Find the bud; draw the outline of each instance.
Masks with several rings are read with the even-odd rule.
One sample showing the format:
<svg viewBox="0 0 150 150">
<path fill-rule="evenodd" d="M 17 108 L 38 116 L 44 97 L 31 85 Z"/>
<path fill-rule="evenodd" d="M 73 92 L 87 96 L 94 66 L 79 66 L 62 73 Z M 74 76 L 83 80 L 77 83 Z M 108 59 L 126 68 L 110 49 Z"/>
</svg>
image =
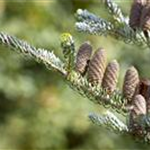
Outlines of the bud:
<svg viewBox="0 0 150 150">
<path fill-rule="evenodd" d="M 128 103 L 130 103 L 136 91 L 137 87 L 139 83 L 139 78 L 138 71 L 133 66 L 129 68 L 126 72 L 124 79 L 123 90 L 123 94 L 126 99 L 127 99 Z"/>
<path fill-rule="evenodd" d="M 65 68 L 67 72 L 68 73 L 69 73 L 74 69 L 75 59 L 75 46 L 73 38 L 71 35 L 72 34 L 67 33 L 63 33 L 60 38 L 61 40 L 61 48 L 62 46 L 63 53 L 65 60 Z"/>
<path fill-rule="evenodd" d="M 60 38 L 61 42 L 61 46 L 63 50 L 64 57 L 66 58 L 70 57 L 68 56 L 72 54 L 73 53 L 74 53 L 75 50 L 73 37 L 72 36 L 70 33 L 63 33 Z"/>
<path fill-rule="evenodd" d="M 77 54 L 76 62 L 75 69 L 76 71 L 82 74 L 85 74 L 88 63 L 89 62 L 92 51 L 92 46 L 88 43 L 90 42 L 86 42 L 81 45 Z"/>
<path fill-rule="evenodd" d="M 97 83 L 101 84 L 103 77 L 106 66 L 106 57 L 105 50 L 101 48 L 99 48 L 95 53 L 92 59 L 89 64 L 88 74 L 88 78 L 89 82 L 91 82 L 93 84 L 97 84 Z"/>
<path fill-rule="evenodd" d="M 131 28 L 135 29 L 135 28 L 139 27 L 140 23 L 140 20 L 142 12 L 143 7 L 146 3 L 146 0 L 134 0 L 132 6 L 131 5 L 130 16 L 129 23 Z"/>
<path fill-rule="evenodd" d="M 106 69 L 103 80 L 102 85 L 102 87 L 106 89 L 110 92 L 113 92 L 116 88 L 117 83 L 118 79 L 119 71 L 119 65 L 117 61 L 115 60 L 113 60 L 113 61 L 109 63 Z"/>
</svg>

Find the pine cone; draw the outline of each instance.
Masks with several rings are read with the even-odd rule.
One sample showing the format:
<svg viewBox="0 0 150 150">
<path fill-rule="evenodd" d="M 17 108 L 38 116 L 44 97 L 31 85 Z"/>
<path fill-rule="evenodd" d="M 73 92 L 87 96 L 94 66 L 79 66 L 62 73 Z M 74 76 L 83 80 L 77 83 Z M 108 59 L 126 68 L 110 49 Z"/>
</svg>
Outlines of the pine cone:
<svg viewBox="0 0 150 150">
<path fill-rule="evenodd" d="M 139 27 L 140 23 L 140 20 L 142 12 L 143 7 L 146 3 L 146 0 L 134 0 L 132 6 L 131 5 L 130 16 L 129 23 L 130 27 L 134 29 L 138 27 Z"/>
<path fill-rule="evenodd" d="M 146 115 L 146 100 L 145 99 L 142 95 L 138 94 L 140 95 L 136 95 L 133 100 L 133 111 L 132 109 L 131 113 L 133 117 L 134 118 L 135 118 L 141 115 Z"/>
<path fill-rule="evenodd" d="M 140 27 L 145 31 L 150 30 L 150 4 L 146 4 L 148 5 L 145 5 L 142 11 L 142 15 L 140 21 Z"/>
<path fill-rule="evenodd" d="M 103 88 L 107 89 L 110 93 L 114 91 L 116 88 L 117 83 L 118 79 L 119 71 L 119 65 L 117 61 L 115 60 L 113 60 L 113 61 L 109 63 L 106 69 L 103 80 L 102 85 Z"/>
<path fill-rule="evenodd" d="M 83 75 L 84 75 L 87 69 L 86 70 L 88 63 L 88 62 L 90 59 L 91 53 L 92 55 L 92 46 L 88 43 L 90 42 L 86 42 L 84 43 L 80 46 L 78 53 L 77 54 L 76 62 L 75 69 L 75 70 Z"/>
<path fill-rule="evenodd" d="M 142 126 L 140 122 L 140 116 L 145 115 L 146 115 L 146 102 L 143 96 L 141 95 L 136 95 L 133 100 L 133 108 L 130 113 L 129 126 L 129 127 L 132 132 L 133 136 L 142 137 L 143 137 L 144 134 Z"/>
<path fill-rule="evenodd" d="M 91 82 L 93 84 L 97 84 L 97 83 L 101 84 L 103 77 L 106 66 L 106 57 L 105 50 L 101 48 L 99 48 L 95 53 L 89 64 L 88 74 L 88 78 L 89 82 Z"/>
<path fill-rule="evenodd" d="M 150 80 L 148 79 L 140 79 L 139 90 L 139 94 L 141 94 L 146 100 L 150 98 Z"/>
<path fill-rule="evenodd" d="M 150 113 L 150 80 L 148 79 L 142 79 L 140 80 L 139 89 L 139 94 L 140 94 L 146 99 L 147 107 L 147 112 Z"/>
<path fill-rule="evenodd" d="M 130 67 L 126 72 L 124 79 L 123 89 L 123 93 L 124 97 L 128 100 L 128 103 L 130 103 L 136 91 L 137 87 L 139 83 L 139 79 L 138 70 L 137 72 L 136 68 L 132 67 Z"/>
</svg>

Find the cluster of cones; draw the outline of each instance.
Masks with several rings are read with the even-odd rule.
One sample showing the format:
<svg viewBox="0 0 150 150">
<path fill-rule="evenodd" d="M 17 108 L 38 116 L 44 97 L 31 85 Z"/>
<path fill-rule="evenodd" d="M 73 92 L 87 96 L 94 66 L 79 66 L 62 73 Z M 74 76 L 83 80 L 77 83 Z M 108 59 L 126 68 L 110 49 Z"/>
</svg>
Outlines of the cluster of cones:
<svg viewBox="0 0 150 150">
<path fill-rule="evenodd" d="M 148 0 L 134 0 L 131 8 L 130 15 L 130 19 L 129 23 L 131 27 L 132 28 L 134 29 L 139 28 L 143 30 L 145 34 L 146 34 L 149 29 L 150 31 L 150 1 Z"/>
<path fill-rule="evenodd" d="M 104 49 L 102 48 L 96 49 L 98 50 L 94 53 L 92 58 L 91 59 L 92 51 L 92 46 L 88 43 L 90 42 L 86 42 L 81 45 L 77 54 L 76 64 L 75 68 L 77 72 L 84 76 L 87 76 L 88 81 L 93 85 L 98 84 L 111 93 L 112 92 L 116 89 L 117 81 L 118 81 L 119 69 L 119 63 L 115 60 L 112 61 L 106 65 L 107 64 L 106 59 L 106 53 Z"/>
<path fill-rule="evenodd" d="M 90 42 L 86 42 L 81 45 L 77 54 L 76 61 L 75 70 L 81 74 L 82 76 L 86 76 L 89 82 L 93 85 L 98 84 L 107 91 L 108 91 L 108 95 L 109 94 L 116 90 L 117 82 L 118 82 L 119 68 L 119 63 L 115 60 L 112 61 L 107 64 L 106 59 L 106 53 L 104 49 L 100 48 L 96 51 L 95 52 L 91 58 L 92 52 L 92 46 L 88 43 Z M 127 101 L 126 103 L 128 107 L 129 105 L 130 119 L 130 125 L 132 130 L 137 129 L 138 126 L 139 128 L 139 125 L 137 125 L 136 120 L 139 116 L 144 115 L 145 115 L 149 112 L 150 108 L 150 81 L 145 79 L 140 79 L 139 76 L 138 72 L 135 67 L 131 66 L 133 67 L 128 68 L 126 72 L 124 77 L 124 81 L 122 91 L 124 97 Z"/>
</svg>

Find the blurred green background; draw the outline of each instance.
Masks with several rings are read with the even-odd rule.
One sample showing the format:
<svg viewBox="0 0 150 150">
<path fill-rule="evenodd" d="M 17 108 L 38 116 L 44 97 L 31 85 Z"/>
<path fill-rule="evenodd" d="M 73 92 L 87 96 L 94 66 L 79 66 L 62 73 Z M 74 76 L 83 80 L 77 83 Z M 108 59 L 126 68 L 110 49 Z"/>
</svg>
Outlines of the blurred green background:
<svg viewBox="0 0 150 150">
<path fill-rule="evenodd" d="M 92 124 L 87 117 L 90 112 L 94 111 L 100 113 L 106 110 L 101 107 L 94 104 L 85 98 L 82 97 L 68 87 L 61 77 L 61 76 L 46 69 L 44 65 L 37 63 L 33 60 L 26 58 L 21 55 L 11 51 L 4 47 L 0 46 L 0 150 L 8 149 L 13 150 L 17 149 L 24 150 L 34 150 L 38 149 L 55 150 L 85 150 L 92 150 L 139 149 L 148 149 L 148 145 L 136 142 L 129 137 L 116 134 Z M 74 12 L 79 8 L 84 8 L 89 10 L 98 15 L 111 20 L 111 17 L 103 6 L 102 1 L 92 0 L 20 0 L 16 1 L 10 0 L 0 0 L 0 30 L 9 34 L 14 35 L 29 42 L 37 47 L 53 50 L 57 55 L 63 59 L 61 51 L 59 38 L 61 33 L 66 32 L 70 32 L 73 36 L 75 40 L 77 49 L 85 40 L 89 40 L 92 44 L 95 51 L 98 47 L 105 47 L 108 57 L 108 61 L 116 58 L 119 62 L 121 67 L 119 83 L 120 89 L 125 70 L 132 65 L 136 66 L 140 73 L 141 77 L 150 77 L 150 73 L 149 66 L 150 62 L 149 55 L 150 51 L 136 46 L 123 43 L 109 37 L 99 37 L 77 32 L 74 27 L 75 21 Z M 131 1 L 117 1 L 127 16 L 129 13 Z"/>
</svg>

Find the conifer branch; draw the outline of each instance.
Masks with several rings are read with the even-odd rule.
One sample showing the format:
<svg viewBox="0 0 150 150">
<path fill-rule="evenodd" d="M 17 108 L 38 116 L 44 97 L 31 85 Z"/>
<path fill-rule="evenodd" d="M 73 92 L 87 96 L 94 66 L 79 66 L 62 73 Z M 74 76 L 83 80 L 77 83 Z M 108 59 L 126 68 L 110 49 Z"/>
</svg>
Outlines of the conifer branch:
<svg viewBox="0 0 150 150">
<path fill-rule="evenodd" d="M 102 35 L 107 35 L 111 33 L 109 32 L 113 32 L 114 28 L 114 26 L 109 22 L 104 19 L 100 18 L 86 10 L 78 9 L 76 15 L 78 22 L 76 23 L 76 27 L 78 31 L 86 32 L 91 34 Z"/>
<path fill-rule="evenodd" d="M 108 110 L 105 114 L 101 115 L 99 115 L 92 113 L 89 115 L 90 120 L 94 123 L 98 125 L 109 129 L 117 133 L 127 133 L 129 130 L 127 126 L 119 119 L 112 113 L 109 111 Z"/>
<path fill-rule="evenodd" d="M 127 112 L 126 103 L 126 99 L 122 96 L 121 92 L 116 90 L 109 95 L 108 92 L 99 85 L 95 85 L 94 87 L 91 83 L 89 83 L 87 79 L 83 77 L 79 74 L 73 71 L 67 78 L 68 81 L 70 86 L 81 94 L 82 96 L 87 97 L 87 98 L 95 103 L 103 105 L 106 108 L 110 107 L 111 108 L 118 112 L 122 113 L 123 115 Z"/>
<path fill-rule="evenodd" d="M 75 46 L 73 38 L 70 34 L 65 34 L 61 40 L 61 44 L 64 56 L 65 56 L 65 61 L 64 63 L 57 57 L 52 52 L 29 45 L 27 42 L 20 40 L 13 36 L 8 35 L 4 33 L 0 32 L 0 44 L 5 46 L 12 50 L 23 54 L 30 57 L 39 62 L 44 64 L 48 69 L 52 69 L 60 73 L 70 86 L 80 94 L 86 97 L 90 100 L 107 108 L 110 107 L 113 111 L 120 112 L 124 114 L 130 113 L 132 117 L 129 126 L 128 123 L 125 124 L 121 121 L 113 114 L 109 112 L 101 116 L 98 116 L 94 114 L 90 114 L 90 118 L 93 122 L 97 124 L 108 128 L 116 132 L 134 134 L 135 130 L 142 135 L 136 134 L 137 137 L 142 137 L 146 142 L 150 142 L 150 121 L 149 117 L 146 113 L 146 103 L 144 98 L 140 95 L 134 98 L 133 106 L 129 107 L 127 106 L 128 102 L 127 98 L 123 96 L 122 92 L 115 88 L 112 90 L 107 90 L 107 86 L 111 88 L 110 83 L 114 83 L 114 88 L 116 84 L 117 75 L 119 67 L 116 61 L 112 61 L 107 67 L 104 80 L 106 82 L 111 82 L 106 84 L 106 88 L 104 88 L 99 84 L 91 83 L 86 76 L 81 76 L 83 75 L 76 71 L 74 67 L 76 62 L 75 60 L 75 56 L 77 57 L 75 50 Z M 90 55 L 91 51 L 91 47 L 86 43 L 80 47 L 80 55 L 82 52 L 82 56 L 86 57 L 86 59 L 82 59 L 87 62 L 88 58 L 87 55 L 84 55 L 83 52 L 87 52 L 85 50 L 81 51 L 82 48 L 89 48 L 88 55 Z M 102 58 L 101 63 L 103 63 L 103 51 L 99 50 L 97 51 L 102 53 L 97 53 L 93 56 L 92 63 L 97 63 L 98 58 Z M 132 69 L 130 75 L 134 76 L 138 78 L 138 72 Z M 138 116 L 144 112 L 142 119 Z M 127 81 L 131 78 L 125 78 Z M 100 66 L 98 67 L 102 67 L 99 71 L 104 67 Z M 132 83 L 135 85 L 137 83 Z M 138 105 L 141 103 L 143 105 Z M 134 118 L 135 115 L 136 121 Z M 80 59 L 83 57 L 79 57 Z M 110 76 L 110 72 L 112 76 Z M 136 88 L 135 86 L 133 90 Z M 138 117 L 140 118 L 138 121 Z M 110 79 L 107 81 L 105 80 Z M 126 96 L 127 97 L 127 92 Z"/>
<path fill-rule="evenodd" d="M 86 10 L 79 9 L 77 10 L 76 15 L 77 21 L 75 25 L 76 29 L 80 32 L 84 32 L 90 34 L 102 36 L 106 36 L 108 35 L 113 37 L 113 38 L 121 40 L 125 42 L 126 43 L 134 44 L 142 46 L 150 46 L 149 42 L 149 38 L 147 38 L 142 30 L 137 28 L 136 30 L 132 29 L 129 25 L 129 23 L 128 19 L 126 19 L 125 15 L 124 17 L 119 7 L 114 3 L 113 4 L 111 0 L 106 0 L 106 3 L 109 9 L 112 13 L 112 15 L 117 21 L 116 23 L 112 23 Z"/>
<path fill-rule="evenodd" d="M 58 57 L 56 57 L 54 53 L 43 49 L 37 48 L 28 44 L 27 42 L 20 40 L 13 36 L 8 35 L 4 33 L 0 32 L 0 44 L 5 46 L 12 50 L 33 58 L 35 60 L 44 64 L 48 69 L 52 69 L 59 72 L 60 73 L 66 78 L 68 84 L 74 89 L 82 95 L 86 96 L 89 99 L 98 104 L 102 104 L 103 106 L 108 107 L 115 108 L 117 112 L 118 111 L 123 113 L 126 112 L 126 106 L 125 108 L 126 99 L 124 99 L 120 91 L 115 90 L 110 96 L 107 92 L 107 91 L 100 86 L 95 85 L 95 86 L 88 82 L 88 80 L 75 71 L 72 70 L 68 70 L 64 69 L 66 64 L 70 64 L 67 62 L 63 63 Z M 65 45 L 69 45 L 68 46 L 64 46 L 64 51 L 70 49 L 70 50 L 75 48 L 72 48 L 72 44 L 68 44 L 68 41 L 64 42 L 64 38 L 61 42 Z"/>
<path fill-rule="evenodd" d="M 110 14 L 113 16 L 114 20 L 118 22 L 119 23 L 124 24 L 128 24 L 129 22 L 129 18 L 124 16 L 122 11 L 120 7 L 115 3 L 114 4 L 113 0 L 105 0 L 106 7 L 108 8 Z"/>
<path fill-rule="evenodd" d="M 35 47 L 28 44 L 27 42 L 20 40 L 13 36 L 8 35 L 2 32 L 0 32 L 0 44 L 5 46 L 12 50 L 20 53 L 33 58 L 34 59 L 39 62 L 42 62 L 47 68 L 55 70 L 64 75 L 66 74 L 66 71 L 64 69 L 64 65 L 62 61 L 57 57 L 56 57 L 54 53 L 46 50 L 44 49 L 39 48 L 35 48 Z"/>
</svg>

